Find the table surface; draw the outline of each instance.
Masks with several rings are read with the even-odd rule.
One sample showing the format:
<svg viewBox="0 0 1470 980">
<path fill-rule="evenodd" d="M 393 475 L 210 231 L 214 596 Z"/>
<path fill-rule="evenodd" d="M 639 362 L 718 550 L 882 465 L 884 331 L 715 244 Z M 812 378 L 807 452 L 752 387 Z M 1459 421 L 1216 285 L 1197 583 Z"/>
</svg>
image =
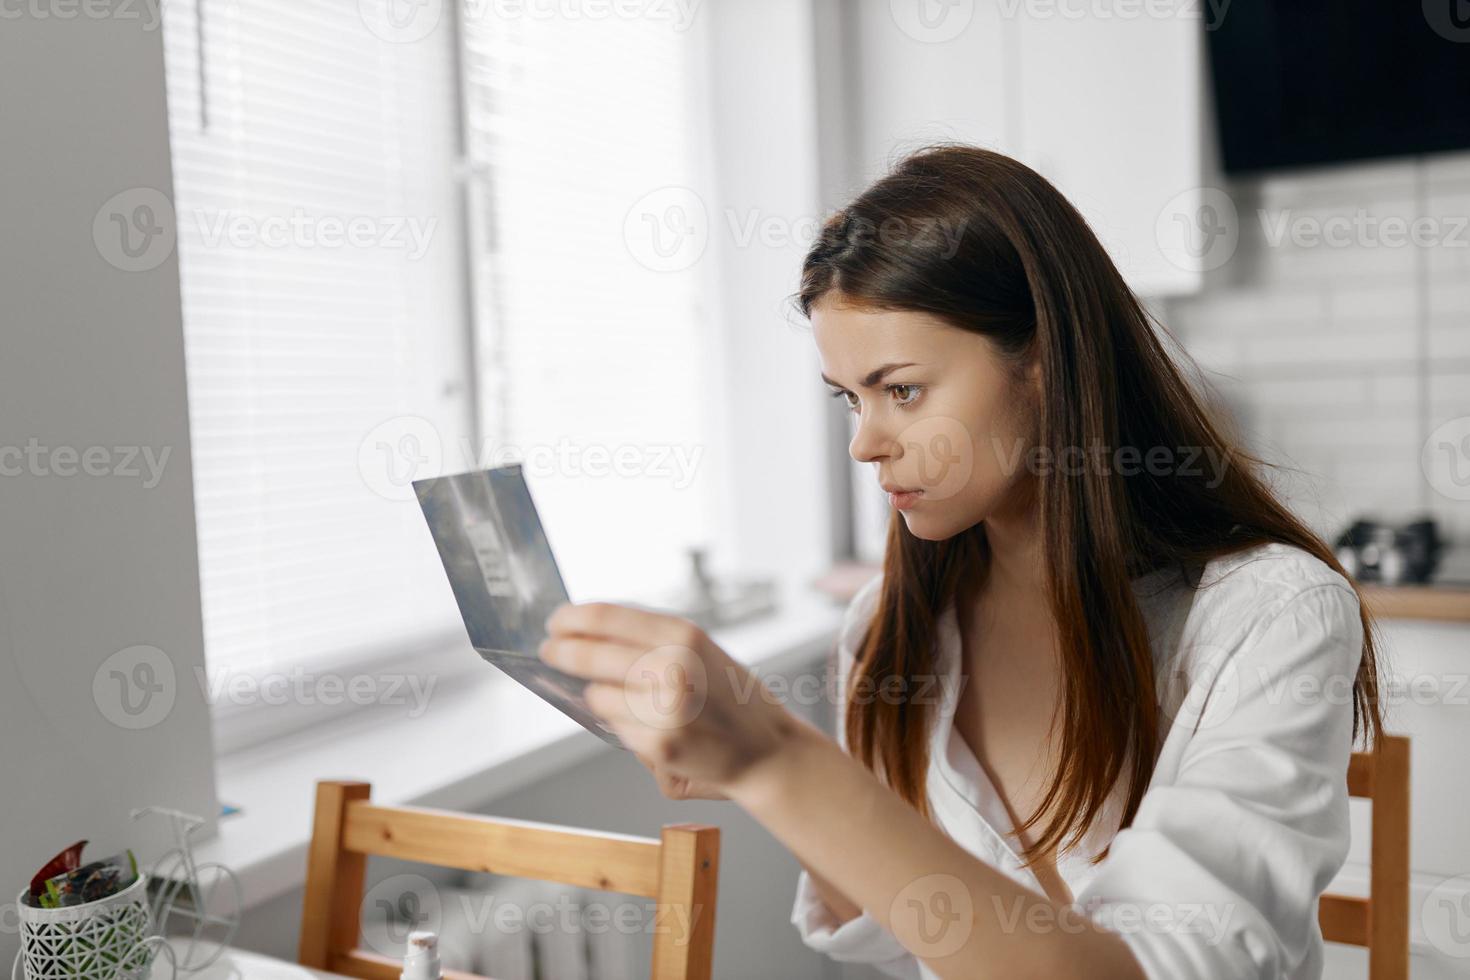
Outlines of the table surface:
<svg viewBox="0 0 1470 980">
<path fill-rule="evenodd" d="M 215 962 L 205 969 L 191 973 L 180 972 L 180 976 L 195 980 L 330 980 L 341 976 L 309 969 L 294 963 L 255 953 L 227 947 Z M 157 977 L 169 977 L 168 967 L 156 960 L 153 972 Z M 170 941 L 178 950 L 183 949 L 177 941 Z"/>
</svg>

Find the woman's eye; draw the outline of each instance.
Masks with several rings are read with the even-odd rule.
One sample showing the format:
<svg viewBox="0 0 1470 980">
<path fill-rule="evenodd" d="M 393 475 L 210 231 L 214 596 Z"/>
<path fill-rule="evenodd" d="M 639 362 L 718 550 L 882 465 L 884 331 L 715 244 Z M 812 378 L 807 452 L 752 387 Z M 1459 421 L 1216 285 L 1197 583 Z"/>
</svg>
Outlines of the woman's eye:
<svg viewBox="0 0 1470 980">
<path fill-rule="evenodd" d="M 897 384 L 889 386 L 889 390 L 897 395 L 900 391 L 913 393 L 907 397 L 899 397 L 897 402 L 901 405 L 906 405 L 912 403 L 917 397 L 919 389 L 918 385 L 904 384 Z"/>
</svg>

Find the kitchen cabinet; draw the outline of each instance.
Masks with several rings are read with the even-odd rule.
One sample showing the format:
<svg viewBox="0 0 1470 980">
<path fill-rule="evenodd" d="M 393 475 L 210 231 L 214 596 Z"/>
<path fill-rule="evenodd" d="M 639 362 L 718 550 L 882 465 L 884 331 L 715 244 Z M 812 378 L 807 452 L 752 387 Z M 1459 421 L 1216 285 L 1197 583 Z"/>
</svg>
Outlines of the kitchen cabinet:
<svg viewBox="0 0 1470 980">
<path fill-rule="evenodd" d="M 849 194 L 883 173 L 904 152 L 934 140 L 958 140 L 983 145 L 1018 158 L 1051 180 L 1083 213 L 1134 290 L 1145 297 L 1197 292 L 1207 265 L 1224 253 L 1211 236 L 1237 233 L 1229 204 L 1202 186 L 1206 139 L 1204 40 L 1206 4 L 1090 5 L 1012 0 L 889 0 L 840 4 L 818 42 L 821 86 L 841 88 L 845 134 L 832 145 L 855 162 L 840 178 Z"/>
</svg>

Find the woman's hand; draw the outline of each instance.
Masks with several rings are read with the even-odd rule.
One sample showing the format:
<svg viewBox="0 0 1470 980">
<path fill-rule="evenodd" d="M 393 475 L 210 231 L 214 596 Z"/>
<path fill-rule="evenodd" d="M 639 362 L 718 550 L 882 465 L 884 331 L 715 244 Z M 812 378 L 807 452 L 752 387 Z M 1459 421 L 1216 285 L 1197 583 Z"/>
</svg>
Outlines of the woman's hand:
<svg viewBox="0 0 1470 980">
<path fill-rule="evenodd" d="M 728 800 L 729 796 L 713 786 L 675 774 L 661 768 L 651 760 L 634 752 L 636 757 L 653 775 L 662 793 L 668 798 L 677 800 L 694 799 Z"/>
<path fill-rule="evenodd" d="M 693 623 L 678 617 L 611 603 L 594 602 L 559 606 L 547 620 L 548 637 L 537 651 L 542 660 L 566 673 L 589 680 L 584 693 L 587 704 L 654 773 L 666 795 L 673 791 L 710 798 L 722 798 L 739 778 L 778 751 L 801 723 L 750 671 L 733 660 Z"/>
</svg>

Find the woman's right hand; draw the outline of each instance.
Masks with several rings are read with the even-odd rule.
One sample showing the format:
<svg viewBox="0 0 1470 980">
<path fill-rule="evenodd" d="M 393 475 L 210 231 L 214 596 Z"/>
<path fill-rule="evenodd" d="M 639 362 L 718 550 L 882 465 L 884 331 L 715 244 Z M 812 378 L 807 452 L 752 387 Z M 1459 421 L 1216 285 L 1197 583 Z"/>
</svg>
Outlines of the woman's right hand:
<svg viewBox="0 0 1470 980">
<path fill-rule="evenodd" d="M 650 760 L 635 752 L 634 754 L 639 760 L 654 776 L 663 795 L 674 800 L 694 799 L 727 800 L 728 796 L 712 786 L 662 770 Z"/>
</svg>

